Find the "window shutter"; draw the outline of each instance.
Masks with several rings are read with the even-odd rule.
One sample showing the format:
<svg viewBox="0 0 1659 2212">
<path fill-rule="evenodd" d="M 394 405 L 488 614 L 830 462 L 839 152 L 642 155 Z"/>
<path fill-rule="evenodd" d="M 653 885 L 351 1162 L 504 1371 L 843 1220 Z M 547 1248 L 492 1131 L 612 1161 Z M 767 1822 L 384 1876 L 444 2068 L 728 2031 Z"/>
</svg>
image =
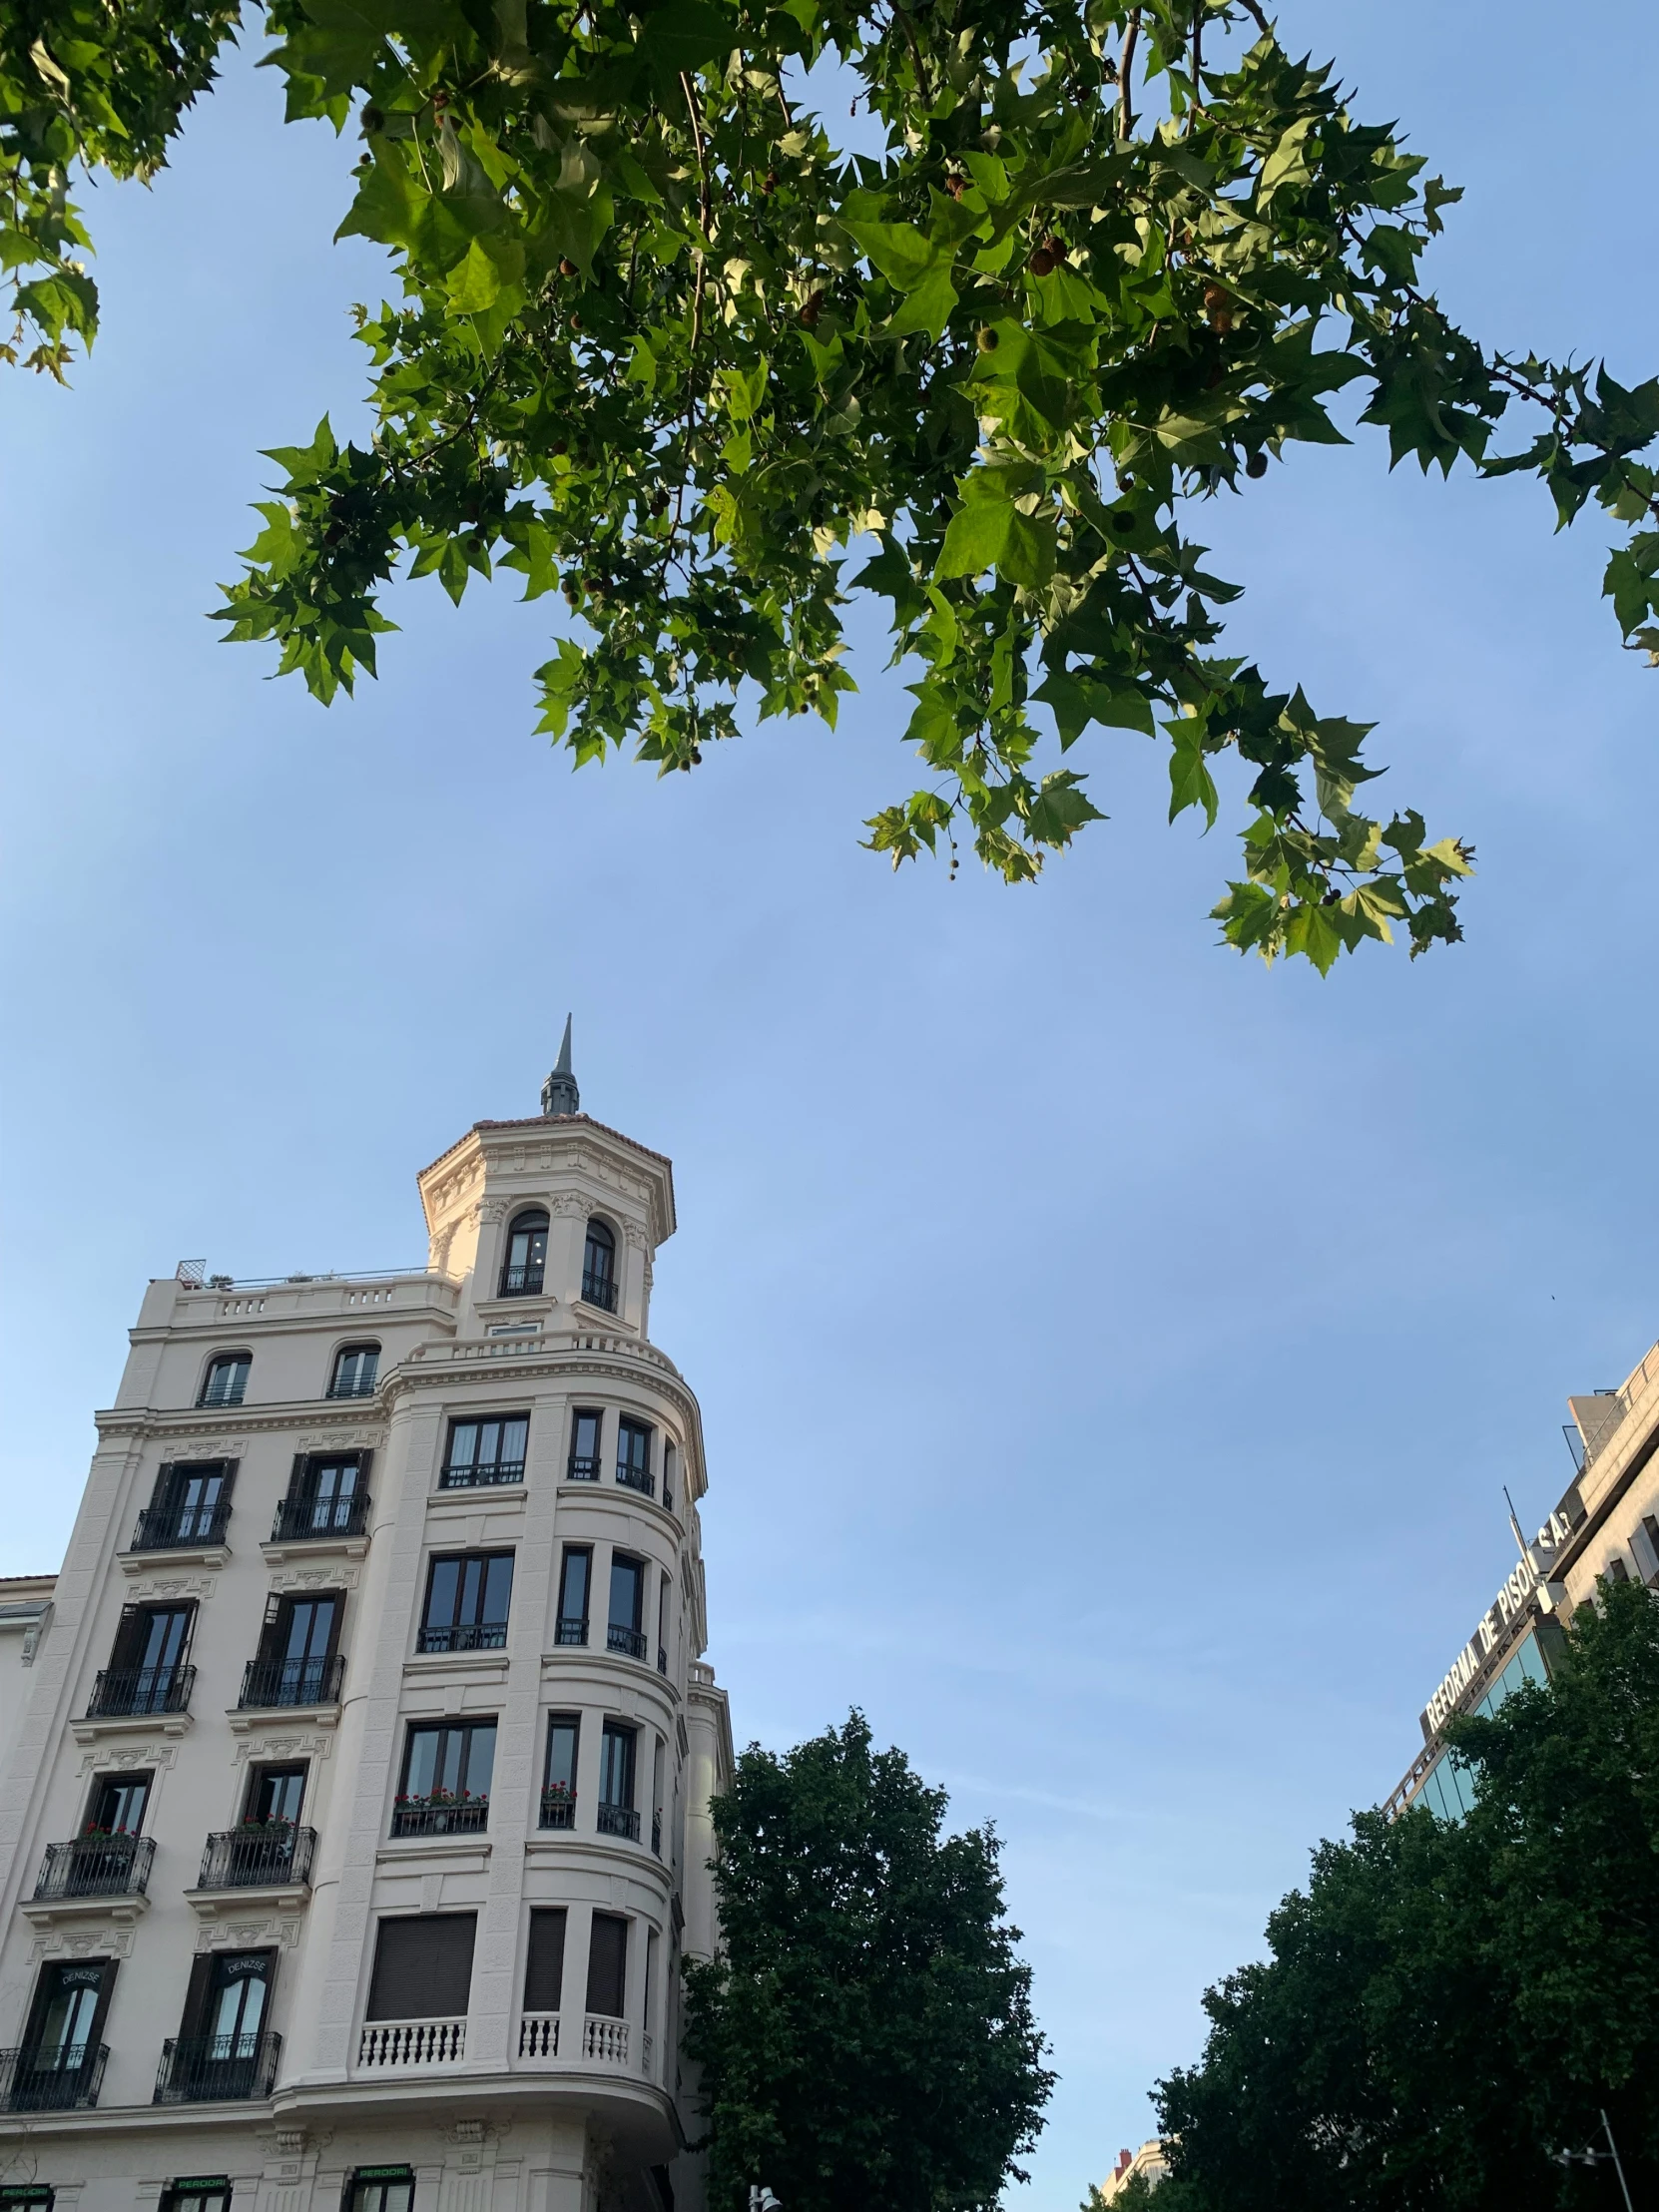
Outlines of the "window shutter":
<svg viewBox="0 0 1659 2212">
<path fill-rule="evenodd" d="M 208 2011 L 214 1953 L 199 1953 L 193 1958 L 184 2009 L 179 2031 L 182 2040 L 201 2035 Z"/>
<path fill-rule="evenodd" d="M 127 1604 L 122 1607 L 110 1660 L 111 1672 L 129 1669 L 138 1666 L 142 1648 L 144 1629 L 141 1608 L 135 1604 Z"/>
<path fill-rule="evenodd" d="M 357 1481 L 356 1488 L 359 1493 L 366 1489 L 372 1461 L 374 1454 L 372 1449 L 363 1449 L 357 1453 Z"/>
<path fill-rule="evenodd" d="M 240 1460 L 232 1458 L 224 1462 L 224 1469 L 221 1496 L 228 1499 L 240 1467 Z"/>
<path fill-rule="evenodd" d="M 589 2013 L 621 2018 L 625 2010 L 625 1968 L 628 1923 L 624 1918 L 596 1913 L 593 1918 L 589 1959 L 586 2008 Z"/>
<path fill-rule="evenodd" d="M 565 1938 L 567 1915 L 564 1908 L 531 1910 L 523 2008 L 528 2012 L 557 2012 L 561 2005 Z"/>
<path fill-rule="evenodd" d="M 379 1922 L 374 1965 L 365 2017 L 370 2020 L 463 2016 L 468 2007 L 476 1915 L 466 1914 L 387 1919 Z"/>
<path fill-rule="evenodd" d="M 175 1462 L 167 1460 L 159 1466 L 151 1499 L 152 1509 L 163 1509 L 170 1501 Z"/>
<path fill-rule="evenodd" d="M 288 1495 L 290 1500 L 298 1500 L 304 1496 L 306 1488 L 306 1478 L 309 1459 L 309 1454 L 301 1452 L 294 1454 L 291 1465 Z"/>
</svg>

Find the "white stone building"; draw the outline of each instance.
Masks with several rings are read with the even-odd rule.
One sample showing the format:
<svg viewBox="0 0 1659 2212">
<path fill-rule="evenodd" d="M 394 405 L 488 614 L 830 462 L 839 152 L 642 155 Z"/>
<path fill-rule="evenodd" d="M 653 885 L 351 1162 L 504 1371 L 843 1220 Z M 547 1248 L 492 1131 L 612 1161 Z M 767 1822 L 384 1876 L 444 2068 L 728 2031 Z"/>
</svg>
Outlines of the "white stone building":
<svg viewBox="0 0 1659 2212">
<path fill-rule="evenodd" d="M 730 1722 L 708 1666 L 697 1502 L 706 1487 L 698 1402 L 647 1333 L 654 1252 L 676 1226 L 670 1162 L 579 1112 L 567 1030 L 541 1118 L 478 1124 L 418 1178 L 429 1238 L 428 1270 L 380 1277 L 151 1283 L 60 1575 L 0 1584 L 0 2204 L 87 2212 L 686 2212 L 702 2201 L 679 2053 L 679 1961 L 715 1943 L 708 1802 L 731 1774 Z"/>
</svg>

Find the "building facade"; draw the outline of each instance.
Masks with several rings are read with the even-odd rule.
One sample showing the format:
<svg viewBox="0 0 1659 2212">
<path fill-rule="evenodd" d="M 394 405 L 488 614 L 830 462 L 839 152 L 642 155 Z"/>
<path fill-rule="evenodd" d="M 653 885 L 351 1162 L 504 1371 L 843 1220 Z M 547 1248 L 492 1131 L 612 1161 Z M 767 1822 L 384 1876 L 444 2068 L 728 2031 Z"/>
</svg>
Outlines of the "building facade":
<svg viewBox="0 0 1659 2212">
<path fill-rule="evenodd" d="M 1424 1747 L 1383 1807 L 1391 1817 L 1418 1803 L 1446 1818 L 1460 1818 L 1473 1801 L 1470 1772 L 1449 1756 L 1442 1729 L 1458 1714 L 1490 1714 L 1524 1680 L 1546 1681 L 1563 1620 L 1593 1597 L 1598 1580 L 1638 1579 L 1659 1588 L 1659 1349 L 1656 1345 L 1619 1387 L 1569 1397 L 1566 1435 L 1577 1472 L 1530 1542 L 1514 1527 L 1519 1559 L 1419 1716 Z"/>
<path fill-rule="evenodd" d="M 0 2201 L 79 2212 L 675 2212 L 702 2201 L 679 2045 L 680 1962 L 715 1946 L 709 1803 L 732 1771 L 729 1716 L 707 1664 L 698 1505 L 706 1479 L 697 1399 L 648 1335 L 653 1256 L 676 1226 L 670 1162 L 579 1112 L 567 1034 L 538 1118 L 478 1124 L 418 1178 L 430 1249 L 424 1272 L 240 1284 L 187 1272 L 149 1287 L 59 1576 L 0 1585 L 0 1729 L 8 1733 L 0 1837 Z"/>
</svg>

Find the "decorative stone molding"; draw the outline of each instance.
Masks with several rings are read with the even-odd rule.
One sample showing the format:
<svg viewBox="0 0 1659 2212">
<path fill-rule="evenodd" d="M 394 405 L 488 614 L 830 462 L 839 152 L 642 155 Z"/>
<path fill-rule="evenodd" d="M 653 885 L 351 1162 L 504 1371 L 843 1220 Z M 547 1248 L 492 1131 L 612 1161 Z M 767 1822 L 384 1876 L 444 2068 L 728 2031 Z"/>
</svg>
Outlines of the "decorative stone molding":
<svg viewBox="0 0 1659 2212">
<path fill-rule="evenodd" d="M 497 1226 L 506 1218 L 507 1202 L 504 1198 L 494 1197 L 477 1202 L 472 1211 L 480 1225 Z"/>
<path fill-rule="evenodd" d="M 274 1944 L 290 1949 L 297 1947 L 302 1924 L 299 1916 L 282 1914 L 262 1919 L 218 1920 L 204 1921 L 197 1931 L 195 1949 L 198 1954 L 227 1949 L 241 1949 Z"/>
<path fill-rule="evenodd" d="M 153 1573 L 136 1577 L 128 1594 L 129 1601 L 135 1603 L 184 1597 L 205 1601 L 212 1597 L 218 1585 L 218 1567 L 211 1571 L 194 1574 L 161 1575 Z"/>
<path fill-rule="evenodd" d="M 117 1927 L 112 1925 L 103 1927 L 83 1925 L 75 1928 L 57 1928 L 37 1937 L 32 1947 L 34 1961 L 104 1955 L 125 1959 L 132 1955 L 135 1932 L 133 1926 Z"/>
<path fill-rule="evenodd" d="M 549 1201 L 549 1213 L 556 1217 L 567 1218 L 585 1215 L 588 1210 L 588 1201 L 582 1194 L 573 1192 L 561 1192 Z"/>
<path fill-rule="evenodd" d="M 328 1566 L 309 1565 L 272 1568 L 269 1585 L 274 1594 L 307 1590 L 355 1589 L 359 1586 L 361 1571 L 359 1564 L 347 1563 Z"/>
<path fill-rule="evenodd" d="M 332 1741 L 331 1734 L 266 1733 L 255 1739 L 245 1735 L 234 1747 L 233 1768 L 241 1767 L 252 1757 L 257 1756 L 262 1760 L 295 1760 L 306 1757 L 324 1761 L 329 1755 Z"/>
<path fill-rule="evenodd" d="M 139 1768 L 170 1769 L 176 1764 L 178 1745 L 137 1742 L 84 1752 L 78 1767 L 78 1777 L 83 1779 L 95 1771 L 127 1771 Z"/>
</svg>

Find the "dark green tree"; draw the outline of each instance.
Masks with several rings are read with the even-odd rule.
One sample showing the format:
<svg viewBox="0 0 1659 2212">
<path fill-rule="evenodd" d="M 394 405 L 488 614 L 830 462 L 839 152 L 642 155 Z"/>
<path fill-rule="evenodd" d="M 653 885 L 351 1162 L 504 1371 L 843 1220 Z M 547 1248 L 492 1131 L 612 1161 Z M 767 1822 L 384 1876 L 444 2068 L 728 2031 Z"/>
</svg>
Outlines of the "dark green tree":
<svg viewBox="0 0 1659 2212">
<path fill-rule="evenodd" d="M 723 1951 L 717 1962 L 687 1965 L 688 2049 L 702 2069 L 715 2212 L 742 2212 L 751 2184 L 769 2184 L 791 2212 L 988 2212 L 1036 2137 L 1052 2082 L 1030 2006 L 1030 1971 L 1014 1951 L 1020 1933 L 1006 1924 L 996 1838 L 988 1828 L 942 1837 L 946 1793 L 925 1786 L 897 1749 L 874 1753 L 866 1720 L 854 1711 L 845 1724 L 779 1756 L 752 1745 L 740 1758 L 732 1789 L 714 1807 Z"/>
<path fill-rule="evenodd" d="M 288 115 L 362 132 L 357 192 L 339 227 L 388 249 L 401 296 L 359 315 L 375 430 L 342 447 L 325 420 L 307 443 L 274 450 L 280 480 L 223 614 L 231 638 L 268 641 L 323 702 L 373 666 L 382 587 L 393 574 L 436 577 L 453 598 L 500 566 L 519 572 L 529 599 L 560 589 L 571 613 L 539 673 L 541 726 L 583 763 L 625 747 L 664 770 L 689 768 L 745 719 L 837 711 L 849 590 L 883 601 L 915 701 L 902 734 L 923 768 L 920 788 L 870 818 L 868 843 L 900 860 L 966 835 L 988 867 L 1020 881 L 1097 815 L 1075 750 L 1090 730 L 1137 731 L 1167 747 L 1172 813 L 1242 810 L 1242 869 L 1215 910 L 1228 942 L 1317 964 L 1402 925 L 1414 953 L 1459 934 L 1454 896 L 1471 854 L 1408 807 L 1370 816 L 1364 723 L 1316 713 L 1298 686 L 1274 687 L 1222 629 L 1241 587 L 1212 573 L 1185 524 L 1196 503 L 1246 490 L 1299 441 L 1345 442 L 1327 402 L 1352 382 L 1395 463 L 1539 476 L 1562 523 L 1593 499 L 1623 531 L 1604 578 L 1626 644 L 1659 660 L 1658 383 L 1486 349 L 1447 318 L 1419 268 L 1456 192 L 1351 105 L 1333 70 L 1288 54 L 1253 0 L 270 0 L 248 6 L 285 83 Z M 10 0 L 0 11 L 0 268 L 11 273 L 17 328 L 7 350 L 59 375 L 98 312 L 70 191 L 79 168 L 150 175 L 245 11 L 231 0 Z M 849 159 L 790 93 L 796 68 L 830 60 L 879 127 L 881 153 Z M 853 540 L 874 556 L 844 575 Z"/>
<path fill-rule="evenodd" d="M 1212 2029 L 1202 2061 L 1158 2084 L 1159 2132 L 1176 2139 L 1173 2161 L 1182 2212 L 1494 2212 L 1508 2206 L 1614 2206 L 1617 2190 L 1606 2169 L 1563 2168 L 1552 2154 L 1600 2139 L 1600 2109 L 1608 2110 L 1638 2205 L 1659 2198 L 1659 1599 L 1632 1582 L 1606 1588 L 1570 1629 L 1551 1683 L 1521 1689 L 1490 1719 L 1460 1721 L 1449 1734 L 1476 1770 L 1474 1809 L 1457 1825 L 1416 1810 L 1389 1824 L 1375 1812 L 1356 1817 L 1352 1843 L 1321 1845 L 1307 1891 L 1291 1894 L 1268 1923 L 1269 1959 L 1242 1968 L 1205 1996 Z"/>
</svg>

